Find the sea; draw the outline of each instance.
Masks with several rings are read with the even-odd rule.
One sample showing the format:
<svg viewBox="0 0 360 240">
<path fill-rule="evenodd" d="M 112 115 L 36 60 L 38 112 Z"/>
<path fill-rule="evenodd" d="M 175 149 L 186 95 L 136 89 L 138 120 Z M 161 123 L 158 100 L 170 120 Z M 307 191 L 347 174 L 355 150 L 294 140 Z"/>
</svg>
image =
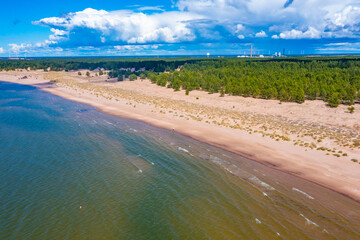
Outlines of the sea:
<svg viewBox="0 0 360 240">
<path fill-rule="evenodd" d="M 0 82 L 0 240 L 41 239 L 252 239 L 360 239 L 360 204 L 352 199 L 307 181 L 267 167 L 235 154 L 198 141 L 175 132 L 154 127 L 142 122 L 105 114 L 90 106 L 61 98 L 31 86 Z"/>
</svg>

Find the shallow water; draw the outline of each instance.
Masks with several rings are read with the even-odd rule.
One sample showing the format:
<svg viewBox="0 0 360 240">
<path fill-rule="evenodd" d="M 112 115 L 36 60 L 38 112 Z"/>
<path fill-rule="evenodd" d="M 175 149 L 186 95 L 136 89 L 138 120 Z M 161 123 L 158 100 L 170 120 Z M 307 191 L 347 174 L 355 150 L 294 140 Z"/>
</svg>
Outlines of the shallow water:
<svg viewBox="0 0 360 240">
<path fill-rule="evenodd" d="M 360 239 L 360 204 L 334 192 L 308 182 L 268 168 L 239 156 L 170 131 L 159 129 L 137 121 L 119 118 L 102 113 L 89 106 L 63 99 L 31 87 L 0 82 L 0 239 Z"/>
</svg>

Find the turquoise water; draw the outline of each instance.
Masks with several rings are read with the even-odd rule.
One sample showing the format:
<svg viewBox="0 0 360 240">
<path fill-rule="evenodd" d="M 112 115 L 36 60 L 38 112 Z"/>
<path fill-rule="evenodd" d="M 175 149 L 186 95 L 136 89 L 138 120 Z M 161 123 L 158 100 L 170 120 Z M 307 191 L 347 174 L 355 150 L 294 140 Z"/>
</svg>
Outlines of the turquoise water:
<svg viewBox="0 0 360 240">
<path fill-rule="evenodd" d="M 31 87 L 0 82 L 0 239 L 360 239 L 360 205 L 343 196 L 302 180 L 265 167 L 236 155 L 166 130 L 159 129 L 137 121 L 119 118 L 102 113 L 89 106 L 63 99 Z"/>
</svg>

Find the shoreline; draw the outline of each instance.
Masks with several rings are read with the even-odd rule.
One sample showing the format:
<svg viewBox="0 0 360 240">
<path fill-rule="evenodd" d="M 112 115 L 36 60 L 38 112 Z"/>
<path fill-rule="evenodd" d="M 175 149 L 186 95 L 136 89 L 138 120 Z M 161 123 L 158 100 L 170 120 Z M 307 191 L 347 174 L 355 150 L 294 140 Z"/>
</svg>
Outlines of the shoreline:
<svg viewBox="0 0 360 240">
<path fill-rule="evenodd" d="M 19 79 L 14 75 L 4 74 L 0 74 L 1 81 L 34 86 L 42 90 L 66 99 L 93 106 L 100 111 L 113 115 L 145 122 L 156 127 L 170 130 L 174 129 L 177 132 L 202 142 L 221 148 L 262 164 L 266 166 L 306 180 L 346 196 L 360 203 L 360 165 L 347 161 L 343 161 L 333 156 L 324 157 L 323 153 L 319 151 L 308 151 L 287 141 L 277 141 L 262 137 L 257 133 L 253 132 L 252 134 L 241 130 L 222 126 L 215 126 L 191 119 L 186 120 L 172 117 L 165 114 L 157 114 L 146 110 L 146 106 L 139 103 L 135 106 L 129 104 L 121 99 L 117 101 L 96 96 L 85 91 L 80 92 L 71 88 L 66 85 L 62 86 L 52 83 L 41 75 L 35 78 L 23 79 Z"/>
</svg>

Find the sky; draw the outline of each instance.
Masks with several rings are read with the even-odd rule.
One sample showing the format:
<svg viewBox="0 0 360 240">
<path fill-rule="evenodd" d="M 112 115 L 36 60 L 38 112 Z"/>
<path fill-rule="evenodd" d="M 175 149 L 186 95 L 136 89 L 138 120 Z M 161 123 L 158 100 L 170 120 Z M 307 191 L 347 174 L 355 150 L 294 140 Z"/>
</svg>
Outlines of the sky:
<svg viewBox="0 0 360 240">
<path fill-rule="evenodd" d="M 251 44 L 255 54 L 271 55 L 278 51 L 287 55 L 312 54 L 360 54 L 360 0 L 160 0 L 65 0 L 59 1 L 23 0 L 3 1 L 0 11 L 0 57 L 61 56 L 144 56 L 175 55 L 205 55 L 209 53 L 213 56 L 250 54 Z"/>
</svg>

